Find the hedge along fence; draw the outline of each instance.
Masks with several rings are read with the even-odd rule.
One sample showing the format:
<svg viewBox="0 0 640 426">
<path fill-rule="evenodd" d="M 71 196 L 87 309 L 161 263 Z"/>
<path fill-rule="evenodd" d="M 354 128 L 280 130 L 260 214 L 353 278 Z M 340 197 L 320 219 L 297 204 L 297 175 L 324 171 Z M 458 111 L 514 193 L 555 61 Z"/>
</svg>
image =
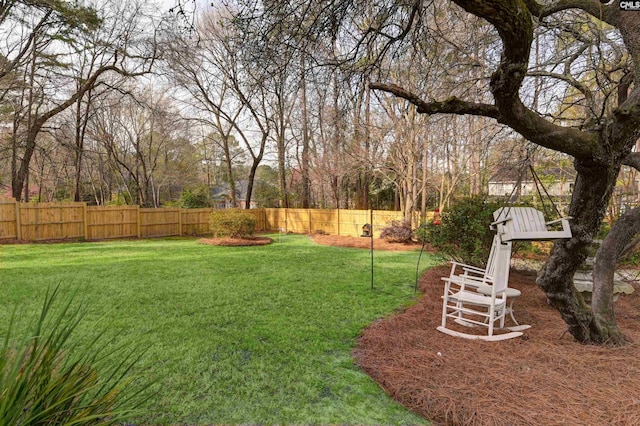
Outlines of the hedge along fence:
<svg viewBox="0 0 640 426">
<path fill-rule="evenodd" d="M 140 238 L 188 235 L 203 235 L 209 233 L 209 217 L 214 209 L 207 208 L 201 209 L 163 208 L 152 209 L 135 206 L 88 206 L 84 203 L 23 203 L 10 199 L 0 199 L 0 241 L 7 240 L 39 241 L 69 239 L 83 239 L 92 240 L 122 238 Z M 374 236 L 378 236 L 384 226 L 392 220 L 399 220 L 403 217 L 401 212 L 362 210 L 282 209 L 252 209 L 246 211 L 256 216 L 257 224 L 256 231 L 280 231 L 300 233 L 326 233 L 332 235 L 357 236 L 361 235 L 363 225 L 368 223 L 373 225 Z M 414 227 L 419 223 L 419 215 L 413 217 Z"/>
</svg>

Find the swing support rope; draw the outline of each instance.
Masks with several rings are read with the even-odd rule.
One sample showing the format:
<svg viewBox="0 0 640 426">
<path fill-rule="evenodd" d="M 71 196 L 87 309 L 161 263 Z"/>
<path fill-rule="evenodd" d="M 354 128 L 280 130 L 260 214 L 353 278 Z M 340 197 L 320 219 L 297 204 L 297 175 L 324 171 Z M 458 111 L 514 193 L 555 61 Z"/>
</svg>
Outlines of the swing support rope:
<svg viewBox="0 0 640 426">
<path fill-rule="evenodd" d="M 548 199 L 553 209 L 552 215 L 554 212 L 558 218 L 562 216 L 559 210 L 535 170 L 530 160 L 530 153 L 524 163 L 515 185 L 512 190 L 507 199 L 508 205 L 507 209 L 505 213 L 505 217 L 508 216 L 509 212 L 515 201 L 511 201 L 514 199 L 514 195 L 520 192 L 521 187 L 524 176 L 526 174 L 527 170 L 531 172 L 532 179 L 544 211 L 545 217 L 550 217 L 547 207 L 544 201 L 545 197 Z"/>
<path fill-rule="evenodd" d="M 557 217 L 561 217 L 561 214 L 559 210 L 547 190 L 543 185 L 541 180 L 535 171 L 532 164 L 529 162 L 529 168 L 532 174 L 533 178 L 536 188 L 538 194 L 546 217 L 550 217 L 549 216 L 545 203 L 542 201 L 544 197 L 541 192 L 541 188 L 544 193 L 551 204 L 553 208 L 554 212 L 557 216 Z"/>
</svg>

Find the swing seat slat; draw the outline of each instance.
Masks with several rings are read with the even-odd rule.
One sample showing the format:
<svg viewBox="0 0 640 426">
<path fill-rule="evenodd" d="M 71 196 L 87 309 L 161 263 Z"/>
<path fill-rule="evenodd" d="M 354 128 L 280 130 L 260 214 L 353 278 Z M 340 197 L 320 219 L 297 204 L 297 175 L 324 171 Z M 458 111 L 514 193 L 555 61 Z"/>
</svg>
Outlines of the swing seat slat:
<svg viewBox="0 0 640 426">
<path fill-rule="evenodd" d="M 545 221 L 543 213 L 535 208 L 529 207 L 503 207 L 493 212 L 494 221 L 491 225 L 491 229 L 495 229 L 503 242 L 515 240 L 542 240 L 567 239 L 572 237 L 569 221 L 570 217 L 567 217 L 551 221 Z M 563 230 L 553 230 L 548 226 L 559 223 Z"/>
</svg>

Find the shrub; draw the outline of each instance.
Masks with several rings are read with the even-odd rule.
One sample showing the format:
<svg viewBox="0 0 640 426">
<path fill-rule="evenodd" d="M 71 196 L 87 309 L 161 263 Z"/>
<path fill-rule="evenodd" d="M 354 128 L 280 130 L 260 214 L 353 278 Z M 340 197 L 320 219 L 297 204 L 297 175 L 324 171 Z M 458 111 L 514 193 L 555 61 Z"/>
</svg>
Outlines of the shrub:
<svg viewBox="0 0 640 426">
<path fill-rule="evenodd" d="M 381 238 L 389 242 L 395 242 L 404 243 L 411 242 L 413 237 L 413 232 L 411 222 L 408 220 L 393 220 L 383 228 L 380 238 Z"/>
<path fill-rule="evenodd" d="M 47 292 L 41 313 L 26 335 L 11 339 L 15 325 L 12 319 L 0 355 L 0 425 L 71 425 L 120 424 L 125 416 L 131 416 L 145 400 L 139 392 L 126 392 L 131 386 L 132 378 L 126 377 L 138 359 L 132 355 L 136 351 L 129 351 L 124 347 L 106 350 L 102 343 L 104 332 L 87 344 L 82 346 L 72 342 L 72 334 L 85 315 L 83 305 L 73 303 L 73 298 L 58 308 L 53 308 L 58 292 L 57 288 L 52 292 Z"/>
<path fill-rule="evenodd" d="M 426 224 L 426 237 L 432 246 L 451 258 L 464 263 L 481 266 L 485 266 L 490 250 L 494 233 L 489 227 L 493 220 L 492 213 L 503 205 L 496 202 L 489 201 L 482 197 L 466 198 L 458 202 L 441 215 L 441 224 Z"/>
<path fill-rule="evenodd" d="M 206 208 L 212 206 L 212 202 L 210 192 L 208 186 L 202 185 L 197 187 L 183 190 L 179 203 L 182 208 L 190 209 L 191 208 Z"/>
<path fill-rule="evenodd" d="M 236 209 L 215 210 L 211 215 L 210 224 L 210 228 L 215 238 L 225 237 L 236 238 L 249 238 L 254 234 L 257 221 L 254 215 L 248 212 Z"/>
</svg>

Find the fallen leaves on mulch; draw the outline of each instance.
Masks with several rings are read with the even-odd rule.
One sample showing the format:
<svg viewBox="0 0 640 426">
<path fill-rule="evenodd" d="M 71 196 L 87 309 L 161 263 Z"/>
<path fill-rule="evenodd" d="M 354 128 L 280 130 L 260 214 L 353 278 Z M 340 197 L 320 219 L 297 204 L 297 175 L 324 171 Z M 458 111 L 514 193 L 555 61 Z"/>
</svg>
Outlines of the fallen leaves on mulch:
<svg viewBox="0 0 640 426">
<path fill-rule="evenodd" d="M 271 244 L 273 241 L 273 239 L 266 237 L 254 237 L 250 238 L 203 238 L 198 240 L 199 243 L 218 246 L 259 246 Z"/>
<path fill-rule="evenodd" d="M 360 366 L 396 400 L 436 424 L 459 425 L 640 425 L 640 345 L 634 343 L 622 348 L 587 346 L 575 342 L 557 312 L 548 306 L 545 295 L 535 284 L 535 272 L 511 272 L 510 285 L 522 291 L 522 295 L 514 304 L 515 317 L 521 323 L 533 326 L 521 337 L 499 342 L 475 341 L 453 337 L 436 331 L 441 319 L 442 276 L 448 275 L 449 267 L 439 267 L 429 271 L 420 278 L 420 286 L 423 296 L 416 304 L 400 314 L 378 321 L 365 330 L 354 353 Z M 624 295 L 615 303 L 619 326 L 635 342 L 640 341 L 640 292 L 635 284 L 636 292 L 631 295 Z"/>
</svg>

